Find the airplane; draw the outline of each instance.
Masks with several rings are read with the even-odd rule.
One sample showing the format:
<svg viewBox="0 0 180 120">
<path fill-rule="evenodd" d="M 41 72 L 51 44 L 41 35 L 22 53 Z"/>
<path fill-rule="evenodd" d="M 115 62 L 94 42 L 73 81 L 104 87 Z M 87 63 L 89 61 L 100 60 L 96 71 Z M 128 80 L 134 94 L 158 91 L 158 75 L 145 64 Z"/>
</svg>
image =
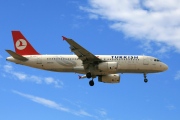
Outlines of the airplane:
<svg viewBox="0 0 180 120">
<path fill-rule="evenodd" d="M 6 58 L 7 61 L 14 62 L 14 63 L 23 65 L 35 68 L 51 71 L 60 72 L 72 72 L 81 74 L 85 74 L 83 76 L 79 76 L 79 79 L 83 79 L 86 78 L 90 79 L 89 84 L 90 86 L 94 86 L 94 78 L 98 77 L 98 81 L 100 82 L 107 83 L 119 83 L 120 81 L 120 73 L 139 73 L 144 75 L 144 82 L 148 83 L 147 74 L 152 73 L 162 72 L 167 70 L 168 66 L 155 57 L 142 55 L 95 55 L 90 52 L 73 40 L 69 38 L 62 36 L 62 39 L 67 42 L 70 46 L 70 50 L 76 55 L 42 55 L 33 48 L 33 47 L 23 35 L 20 31 L 12 31 L 12 35 L 14 43 L 15 51 L 15 52 L 11 50 L 6 50 L 11 56 Z"/>
</svg>

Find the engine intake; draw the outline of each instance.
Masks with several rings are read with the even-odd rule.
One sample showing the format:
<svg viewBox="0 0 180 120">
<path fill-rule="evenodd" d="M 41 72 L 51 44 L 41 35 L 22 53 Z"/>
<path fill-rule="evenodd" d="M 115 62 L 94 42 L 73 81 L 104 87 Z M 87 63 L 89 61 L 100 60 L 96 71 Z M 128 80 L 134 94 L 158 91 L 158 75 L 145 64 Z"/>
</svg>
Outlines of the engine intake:
<svg viewBox="0 0 180 120">
<path fill-rule="evenodd" d="M 98 80 L 99 82 L 110 83 L 119 83 L 120 81 L 120 75 L 118 74 L 111 74 L 103 76 L 98 76 Z"/>
</svg>

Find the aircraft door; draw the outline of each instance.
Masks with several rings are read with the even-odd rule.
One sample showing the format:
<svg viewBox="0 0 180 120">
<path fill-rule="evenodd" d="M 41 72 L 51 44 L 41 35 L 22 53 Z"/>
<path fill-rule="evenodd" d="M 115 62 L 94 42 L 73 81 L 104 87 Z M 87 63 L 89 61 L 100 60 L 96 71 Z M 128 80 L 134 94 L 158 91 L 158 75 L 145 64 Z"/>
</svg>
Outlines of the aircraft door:
<svg viewBox="0 0 180 120">
<path fill-rule="evenodd" d="M 42 59 L 43 58 L 39 57 L 37 59 L 37 64 L 42 64 Z"/>
<path fill-rule="evenodd" d="M 150 64 L 149 63 L 149 62 L 148 58 L 144 56 L 143 59 L 144 57 L 143 62 L 143 64 L 146 65 Z"/>
</svg>

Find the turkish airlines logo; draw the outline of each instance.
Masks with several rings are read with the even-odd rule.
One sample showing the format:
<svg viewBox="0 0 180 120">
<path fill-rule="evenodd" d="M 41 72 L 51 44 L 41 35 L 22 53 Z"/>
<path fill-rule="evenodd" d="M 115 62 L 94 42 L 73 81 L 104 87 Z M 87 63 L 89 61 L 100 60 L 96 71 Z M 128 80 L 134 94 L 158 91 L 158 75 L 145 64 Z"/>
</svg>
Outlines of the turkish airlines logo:
<svg viewBox="0 0 180 120">
<path fill-rule="evenodd" d="M 26 48 L 27 44 L 26 40 L 22 39 L 18 39 L 20 40 L 17 40 L 16 44 L 16 48 L 19 50 L 22 50 Z"/>
</svg>

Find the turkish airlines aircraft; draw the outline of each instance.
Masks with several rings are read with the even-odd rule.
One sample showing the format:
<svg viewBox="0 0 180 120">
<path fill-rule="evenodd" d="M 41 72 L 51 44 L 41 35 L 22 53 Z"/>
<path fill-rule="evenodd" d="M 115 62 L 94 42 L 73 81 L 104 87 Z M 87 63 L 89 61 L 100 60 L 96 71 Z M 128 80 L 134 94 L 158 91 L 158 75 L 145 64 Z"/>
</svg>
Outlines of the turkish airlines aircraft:
<svg viewBox="0 0 180 120">
<path fill-rule="evenodd" d="M 19 64 L 32 67 L 41 69 L 46 70 L 58 72 L 73 72 L 82 74 L 86 74 L 83 76 L 79 76 L 79 79 L 87 78 L 92 79 L 89 81 L 89 85 L 93 87 L 94 83 L 93 79 L 97 77 L 99 82 L 110 83 L 119 83 L 120 81 L 120 75 L 117 73 L 142 73 L 144 76 L 144 83 L 148 82 L 146 74 L 151 73 L 163 72 L 164 71 L 168 69 L 168 66 L 164 63 L 162 62 L 158 59 L 154 57 L 142 55 L 95 55 L 90 52 L 87 50 L 70 38 L 62 37 L 70 46 L 71 51 L 76 55 L 42 55 L 37 52 L 28 41 L 21 33 L 20 31 L 12 31 L 12 34 L 14 42 L 15 49 L 16 53 L 10 50 L 5 50 L 12 56 L 7 58 L 6 60 Z"/>
</svg>

